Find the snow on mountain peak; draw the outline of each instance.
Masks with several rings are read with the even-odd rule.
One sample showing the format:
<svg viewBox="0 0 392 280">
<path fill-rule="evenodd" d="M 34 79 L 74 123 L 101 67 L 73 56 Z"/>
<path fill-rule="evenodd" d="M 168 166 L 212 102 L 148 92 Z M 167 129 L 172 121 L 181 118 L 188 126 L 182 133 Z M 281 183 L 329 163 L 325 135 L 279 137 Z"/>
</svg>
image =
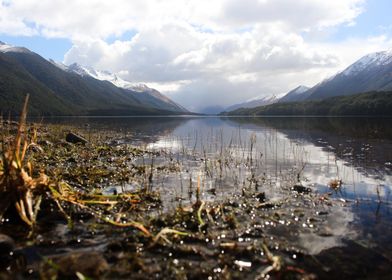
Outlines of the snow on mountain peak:
<svg viewBox="0 0 392 280">
<path fill-rule="evenodd" d="M 30 52 L 27 48 L 22 47 L 18 47 L 4 43 L 5 42 L 0 41 L 0 52 L 6 53 L 9 52 L 27 53 L 31 53 Z"/>
<path fill-rule="evenodd" d="M 301 94 L 308 90 L 309 88 L 309 87 L 302 85 L 299 86 L 293 91 L 297 94 Z"/>
<path fill-rule="evenodd" d="M 289 94 L 291 95 L 289 96 L 298 95 L 299 95 L 303 93 L 308 90 L 309 90 L 309 87 L 303 86 L 305 85 L 301 85 L 299 86 L 288 93 Z"/>
<path fill-rule="evenodd" d="M 384 51 L 369 54 L 364 56 L 353 64 L 351 65 L 342 72 L 342 74 L 347 76 L 350 75 L 354 75 L 364 70 L 364 69 L 376 66 L 380 66 L 385 65 L 392 63 L 392 47 L 390 50 Z"/>
<path fill-rule="evenodd" d="M 119 77 L 115 74 L 108 71 L 95 70 L 92 67 L 82 66 L 76 63 L 74 63 L 68 66 L 67 71 L 75 73 L 82 76 L 89 76 L 99 80 L 112 82 L 111 83 L 118 87 L 131 90 L 137 92 L 155 91 L 147 86 L 147 85 L 139 83 L 132 83 L 123 79 Z M 62 68 L 57 63 L 56 63 L 58 67 Z"/>
</svg>

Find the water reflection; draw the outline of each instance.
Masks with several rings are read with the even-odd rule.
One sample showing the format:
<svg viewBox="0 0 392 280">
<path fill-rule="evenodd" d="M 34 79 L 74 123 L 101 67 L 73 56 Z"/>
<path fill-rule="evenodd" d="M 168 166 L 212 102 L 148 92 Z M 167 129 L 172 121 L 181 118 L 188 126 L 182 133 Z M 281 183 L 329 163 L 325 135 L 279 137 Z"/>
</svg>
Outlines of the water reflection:
<svg viewBox="0 0 392 280">
<path fill-rule="evenodd" d="M 242 129 L 264 129 L 268 127 L 276 129 L 289 140 L 296 141 L 301 144 L 308 153 L 306 173 L 310 180 L 325 186 L 329 179 L 339 177 L 350 188 L 350 192 L 367 196 L 376 193 L 376 189 L 371 190 L 365 189 L 365 185 L 380 186 L 379 190 L 385 196 L 387 192 L 386 188 L 391 186 L 392 180 L 392 169 L 390 163 L 392 159 L 392 127 L 390 123 L 391 119 L 341 118 L 233 118 L 226 121 L 241 124 Z"/>
<path fill-rule="evenodd" d="M 332 195 L 345 201 L 328 209 L 329 215 L 325 224 L 324 233 L 310 230 L 296 237 L 296 242 L 311 253 L 316 254 L 329 248 L 341 245 L 343 239 L 365 240 L 367 244 L 374 243 L 381 251 L 386 252 L 390 246 L 382 246 L 383 242 L 390 241 L 391 236 L 385 233 L 392 232 L 391 215 L 386 215 L 390 210 L 389 198 L 392 187 L 392 129 L 389 119 L 321 118 L 160 118 L 87 118 L 77 119 L 72 122 L 82 127 L 88 122 L 88 129 L 124 131 L 125 140 L 133 144 L 143 144 L 150 148 L 165 152 L 166 158 L 144 158 L 141 163 L 149 166 L 152 159 L 156 165 L 169 159 L 174 168 L 180 168 L 179 174 L 160 173 L 153 176 L 154 187 L 160 190 L 167 201 L 171 202 L 172 207 L 181 202 L 191 202 L 195 195 L 195 186 L 200 183 L 203 200 L 216 200 L 238 195 L 244 187 L 259 185 L 270 200 L 279 200 L 287 195 L 287 187 L 299 180 L 305 185 L 320 193 L 332 192 L 327 183 L 333 179 L 342 180 L 343 184 L 341 189 Z M 69 119 L 64 119 L 64 123 L 69 124 Z M 128 185 L 131 190 L 136 185 Z"/>
<path fill-rule="evenodd" d="M 36 121 L 46 123 L 64 125 L 71 125 L 87 133 L 97 131 L 104 133 L 112 131 L 125 133 L 123 139 L 131 141 L 136 144 L 144 144 L 156 142 L 163 137 L 169 135 L 180 125 L 189 120 L 190 119 L 178 116 L 174 116 L 172 117 L 47 117 L 43 119 L 31 119 L 32 121 Z"/>
</svg>

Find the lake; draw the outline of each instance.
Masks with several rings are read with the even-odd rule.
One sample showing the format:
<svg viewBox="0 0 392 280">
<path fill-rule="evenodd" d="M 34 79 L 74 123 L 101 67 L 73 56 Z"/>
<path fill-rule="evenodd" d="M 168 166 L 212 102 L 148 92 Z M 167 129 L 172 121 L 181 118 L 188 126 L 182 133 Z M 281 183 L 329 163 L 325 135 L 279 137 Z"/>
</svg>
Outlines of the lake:
<svg viewBox="0 0 392 280">
<path fill-rule="evenodd" d="M 390 196 L 392 187 L 392 132 L 391 119 L 362 118 L 278 117 L 269 118 L 237 117 L 150 117 L 108 118 L 88 117 L 84 118 L 51 118 L 43 122 L 72 124 L 83 130 L 86 136 L 93 131 L 118 131 L 124 136 L 111 140 L 114 145 L 130 144 L 142 146 L 152 150 L 164 151 L 165 157 L 146 157 L 135 163 L 153 166 L 170 159 L 179 171 L 176 175 L 154 174 L 152 181 L 154 189 L 160 192 L 165 203 L 165 209 L 173 209 L 179 204 L 186 204 L 195 200 L 195 185 L 201 186 L 201 199 L 207 201 L 220 201 L 241 194 L 248 188 L 255 188 L 263 192 L 272 201 L 284 198 L 292 186 L 303 186 L 324 199 L 330 200 L 333 207 L 329 211 L 326 225 L 322 232 L 305 231 L 293 239 L 294 244 L 317 256 L 318 262 L 328 262 L 328 266 L 339 265 L 335 272 L 337 277 L 342 270 L 352 277 L 379 267 L 381 272 L 389 270 L 392 258 L 392 221 Z M 138 187 L 132 184 L 124 186 L 104 186 L 106 192 L 119 192 Z M 312 228 L 311 221 L 301 224 L 305 228 Z M 309 268 L 313 264 L 304 264 Z M 316 214 L 323 215 L 321 210 Z"/>
</svg>

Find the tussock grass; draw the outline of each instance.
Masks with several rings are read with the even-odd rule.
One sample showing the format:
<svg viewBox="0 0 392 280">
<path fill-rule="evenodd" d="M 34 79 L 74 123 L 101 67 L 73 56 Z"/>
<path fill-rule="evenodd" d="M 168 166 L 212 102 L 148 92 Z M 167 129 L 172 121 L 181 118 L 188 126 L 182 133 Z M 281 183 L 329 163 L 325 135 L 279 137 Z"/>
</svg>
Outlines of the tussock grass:
<svg viewBox="0 0 392 280">
<path fill-rule="evenodd" d="M 26 123 L 27 107 L 29 96 L 27 96 L 25 100 L 18 127 L 17 134 L 11 143 L 5 143 L 4 134 L 2 137 L 2 147 L 0 167 L 0 194 L 1 198 L 0 207 L 0 217 L 2 218 L 10 207 L 14 206 L 21 220 L 30 227 L 34 226 L 43 196 L 49 184 L 49 178 L 43 172 L 39 172 L 39 176 L 34 176 L 32 163 L 26 159 L 26 153 L 29 148 L 36 145 L 35 141 L 36 137 L 35 131 L 31 135 L 27 135 L 26 128 Z"/>
</svg>

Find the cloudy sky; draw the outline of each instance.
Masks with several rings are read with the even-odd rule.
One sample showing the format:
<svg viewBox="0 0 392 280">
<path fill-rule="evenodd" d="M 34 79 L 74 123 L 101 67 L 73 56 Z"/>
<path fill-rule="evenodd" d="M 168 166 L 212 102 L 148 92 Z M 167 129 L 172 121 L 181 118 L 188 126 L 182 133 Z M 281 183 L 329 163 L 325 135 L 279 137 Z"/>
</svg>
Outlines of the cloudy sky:
<svg viewBox="0 0 392 280">
<path fill-rule="evenodd" d="M 367 53 L 392 48 L 392 21 L 390 16 L 392 1 L 388 0 L 193 0 L 93 0 L 86 1 L 71 0 L 0 0 L 0 40 L 15 45 L 25 46 L 45 57 L 69 64 L 74 62 L 117 73 L 126 80 L 145 83 L 161 91 L 190 110 L 198 111 L 207 106 L 226 106 L 253 98 L 284 93 L 301 84 L 311 86 L 323 79 L 343 69 Z"/>
</svg>

